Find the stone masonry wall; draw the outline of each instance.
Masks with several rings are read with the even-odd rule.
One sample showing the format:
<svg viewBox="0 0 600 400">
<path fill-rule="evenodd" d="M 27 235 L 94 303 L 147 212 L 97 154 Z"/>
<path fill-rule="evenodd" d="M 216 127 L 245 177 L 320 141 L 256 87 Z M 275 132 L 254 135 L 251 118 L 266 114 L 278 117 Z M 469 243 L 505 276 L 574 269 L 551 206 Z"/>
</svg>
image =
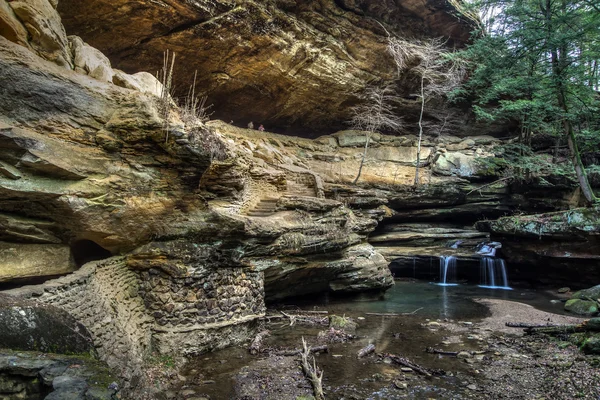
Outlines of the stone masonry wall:
<svg viewBox="0 0 600 400">
<path fill-rule="evenodd" d="M 136 273 L 126 268 L 123 257 L 115 257 L 101 261 L 88 263 L 73 274 L 36 286 L 13 290 L 12 294 L 23 296 L 64 309 L 84 325 L 91 333 L 99 356 L 112 368 L 118 370 L 120 376 L 128 381 L 140 375 L 140 370 L 144 357 L 150 349 L 151 327 L 154 321 L 147 313 L 142 298 L 138 296 L 139 278 Z"/>
<path fill-rule="evenodd" d="M 148 311 L 155 317 L 156 323 L 153 329 L 153 346 L 159 353 L 176 353 L 193 354 L 239 342 L 248 338 L 243 333 L 248 328 L 246 323 L 264 315 L 264 293 L 262 273 L 245 270 L 241 268 L 221 268 L 217 269 L 193 268 L 187 277 L 174 277 L 160 270 L 152 268 L 141 273 L 141 281 L 140 294 Z M 232 329 L 223 331 L 231 325 Z"/>
</svg>

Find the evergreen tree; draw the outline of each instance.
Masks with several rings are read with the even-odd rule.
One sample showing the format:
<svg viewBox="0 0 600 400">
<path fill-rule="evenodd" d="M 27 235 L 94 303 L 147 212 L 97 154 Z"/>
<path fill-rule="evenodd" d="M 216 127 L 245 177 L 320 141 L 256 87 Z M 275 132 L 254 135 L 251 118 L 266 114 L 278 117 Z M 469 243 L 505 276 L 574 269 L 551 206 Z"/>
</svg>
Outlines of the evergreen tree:
<svg viewBox="0 0 600 400">
<path fill-rule="evenodd" d="M 556 131 L 566 138 L 579 184 L 588 203 L 598 201 L 589 184 L 578 148 L 576 136 L 579 132 L 600 136 L 599 97 L 597 92 L 599 83 L 598 64 L 600 57 L 600 0 L 484 0 L 476 6 L 496 11 L 472 45 L 459 55 L 470 61 L 472 68 L 470 79 L 457 95 L 474 98 L 474 110 L 479 117 L 494 120 L 506 118 L 519 120 L 522 128 L 521 137 L 524 143 L 529 143 L 531 132 Z"/>
</svg>

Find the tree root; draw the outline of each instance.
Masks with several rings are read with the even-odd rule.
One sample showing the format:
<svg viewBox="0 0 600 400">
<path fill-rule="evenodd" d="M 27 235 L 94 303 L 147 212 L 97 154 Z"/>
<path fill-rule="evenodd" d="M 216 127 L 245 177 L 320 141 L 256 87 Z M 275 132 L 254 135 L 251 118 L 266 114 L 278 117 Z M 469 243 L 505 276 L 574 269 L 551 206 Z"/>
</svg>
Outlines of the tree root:
<svg viewBox="0 0 600 400">
<path fill-rule="evenodd" d="M 318 369 L 316 365 L 316 361 L 313 356 L 313 362 L 311 366 L 309 359 L 310 351 L 304 338 L 302 338 L 303 349 L 301 353 L 301 365 L 304 373 L 311 383 L 313 387 L 314 396 L 316 400 L 325 400 L 322 385 L 323 371 Z"/>
</svg>

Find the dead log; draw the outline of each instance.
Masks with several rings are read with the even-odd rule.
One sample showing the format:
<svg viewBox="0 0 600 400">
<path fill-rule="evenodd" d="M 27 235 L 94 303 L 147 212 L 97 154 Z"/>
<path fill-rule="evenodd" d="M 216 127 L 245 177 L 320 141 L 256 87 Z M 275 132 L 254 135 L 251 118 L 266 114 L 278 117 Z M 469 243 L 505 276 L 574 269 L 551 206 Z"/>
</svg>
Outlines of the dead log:
<svg viewBox="0 0 600 400">
<path fill-rule="evenodd" d="M 427 368 L 414 363 L 408 359 L 403 357 L 398 356 L 393 354 L 384 354 L 383 357 L 388 357 L 397 364 L 410 368 L 416 372 L 427 377 L 443 375 L 445 375 L 445 371 L 441 370 L 436 370 Z"/>
<path fill-rule="evenodd" d="M 370 354 L 375 352 L 375 345 L 371 344 L 369 344 L 357 352 L 357 354 L 359 359 L 366 356 Z"/>
<path fill-rule="evenodd" d="M 285 349 L 281 350 L 275 351 L 270 354 L 272 354 L 280 356 L 293 356 L 301 354 L 302 350 L 300 349 Z M 308 349 L 310 353 L 327 353 L 328 351 L 328 347 L 327 345 L 324 345 L 320 346 L 313 346 Z"/>
<path fill-rule="evenodd" d="M 304 373 L 309 380 L 313 387 L 314 396 L 316 400 L 325 400 L 322 385 L 323 371 L 318 369 L 316 365 L 316 361 L 313 356 L 313 364 L 311 365 L 308 359 L 310 352 L 307 346 L 306 341 L 302 338 L 303 349 L 301 353 L 301 365 Z"/>
<path fill-rule="evenodd" d="M 255 355 L 261 352 L 262 347 L 264 338 L 268 337 L 270 335 L 270 331 L 266 330 L 259 332 L 255 337 L 250 346 L 249 349 L 250 354 Z"/>
<path fill-rule="evenodd" d="M 562 325 L 554 324 L 534 324 L 518 322 L 507 322 L 506 321 L 505 326 L 509 327 L 520 328 L 529 328 L 550 327 L 557 327 Z"/>
<path fill-rule="evenodd" d="M 541 333 L 551 335 L 569 334 L 573 333 L 584 332 L 600 332 L 600 318 L 593 318 L 583 321 L 582 323 L 578 324 L 547 326 L 531 327 L 524 330 L 528 334 L 534 334 Z"/>
</svg>

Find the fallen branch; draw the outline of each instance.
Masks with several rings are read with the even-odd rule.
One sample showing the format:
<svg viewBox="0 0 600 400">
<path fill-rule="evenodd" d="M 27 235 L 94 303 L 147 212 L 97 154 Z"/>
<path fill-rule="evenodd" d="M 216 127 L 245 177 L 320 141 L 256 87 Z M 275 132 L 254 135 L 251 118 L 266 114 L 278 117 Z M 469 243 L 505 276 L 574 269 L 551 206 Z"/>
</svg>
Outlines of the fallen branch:
<svg viewBox="0 0 600 400">
<path fill-rule="evenodd" d="M 366 315 L 377 316 L 400 316 L 413 315 L 417 313 L 419 311 L 423 309 L 423 307 L 421 307 L 411 312 L 401 313 L 366 313 Z"/>
<path fill-rule="evenodd" d="M 282 311 L 280 311 L 282 315 L 290 320 L 290 327 L 297 323 L 303 323 L 313 325 L 325 325 L 329 323 L 328 317 L 324 317 L 312 316 L 296 314 L 288 314 Z"/>
<path fill-rule="evenodd" d="M 396 355 L 390 354 L 384 354 L 383 357 L 388 357 L 394 362 L 405 367 L 411 368 L 414 371 L 427 377 L 430 377 L 434 375 L 445 375 L 445 371 L 441 370 L 435 370 L 424 367 L 419 365 L 412 362 L 408 359 Z"/>
<path fill-rule="evenodd" d="M 259 332 L 255 337 L 250 346 L 249 349 L 250 354 L 255 355 L 261 352 L 262 347 L 264 338 L 268 337 L 271 333 L 267 330 L 266 330 Z"/>
<path fill-rule="evenodd" d="M 270 352 L 271 354 L 279 356 L 293 356 L 301 354 L 303 350 L 301 349 L 283 349 L 279 350 Z M 307 350 L 311 353 L 327 353 L 328 351 L 328 346 L 326 345 L 323 345 L 319 346 L 312 346 Z"/>
<path fill-rule="evenodd" d="M 366 356 L 371 353 L 374 353 L 375 351 L 375 345 L 371 344 L 368 344 L 368 345 L 361 349 L 358 353 L 358 358 L 361 358 Z"/>
<path fill-rule="evenodd" d="M 311 383 L 313 387 L 314 396 L 316 400 L 325 400 L 322 385 L 323 371 L 318 369 L 316 365 L 316 361 L 313 356 L 313 364 L 311 365 L 308 360 L 310 352 L 305 340 L 303 336 L 302 341 L 303 349 L 301 353 L 301 365 L 304 373 Z"/>
</svg>

